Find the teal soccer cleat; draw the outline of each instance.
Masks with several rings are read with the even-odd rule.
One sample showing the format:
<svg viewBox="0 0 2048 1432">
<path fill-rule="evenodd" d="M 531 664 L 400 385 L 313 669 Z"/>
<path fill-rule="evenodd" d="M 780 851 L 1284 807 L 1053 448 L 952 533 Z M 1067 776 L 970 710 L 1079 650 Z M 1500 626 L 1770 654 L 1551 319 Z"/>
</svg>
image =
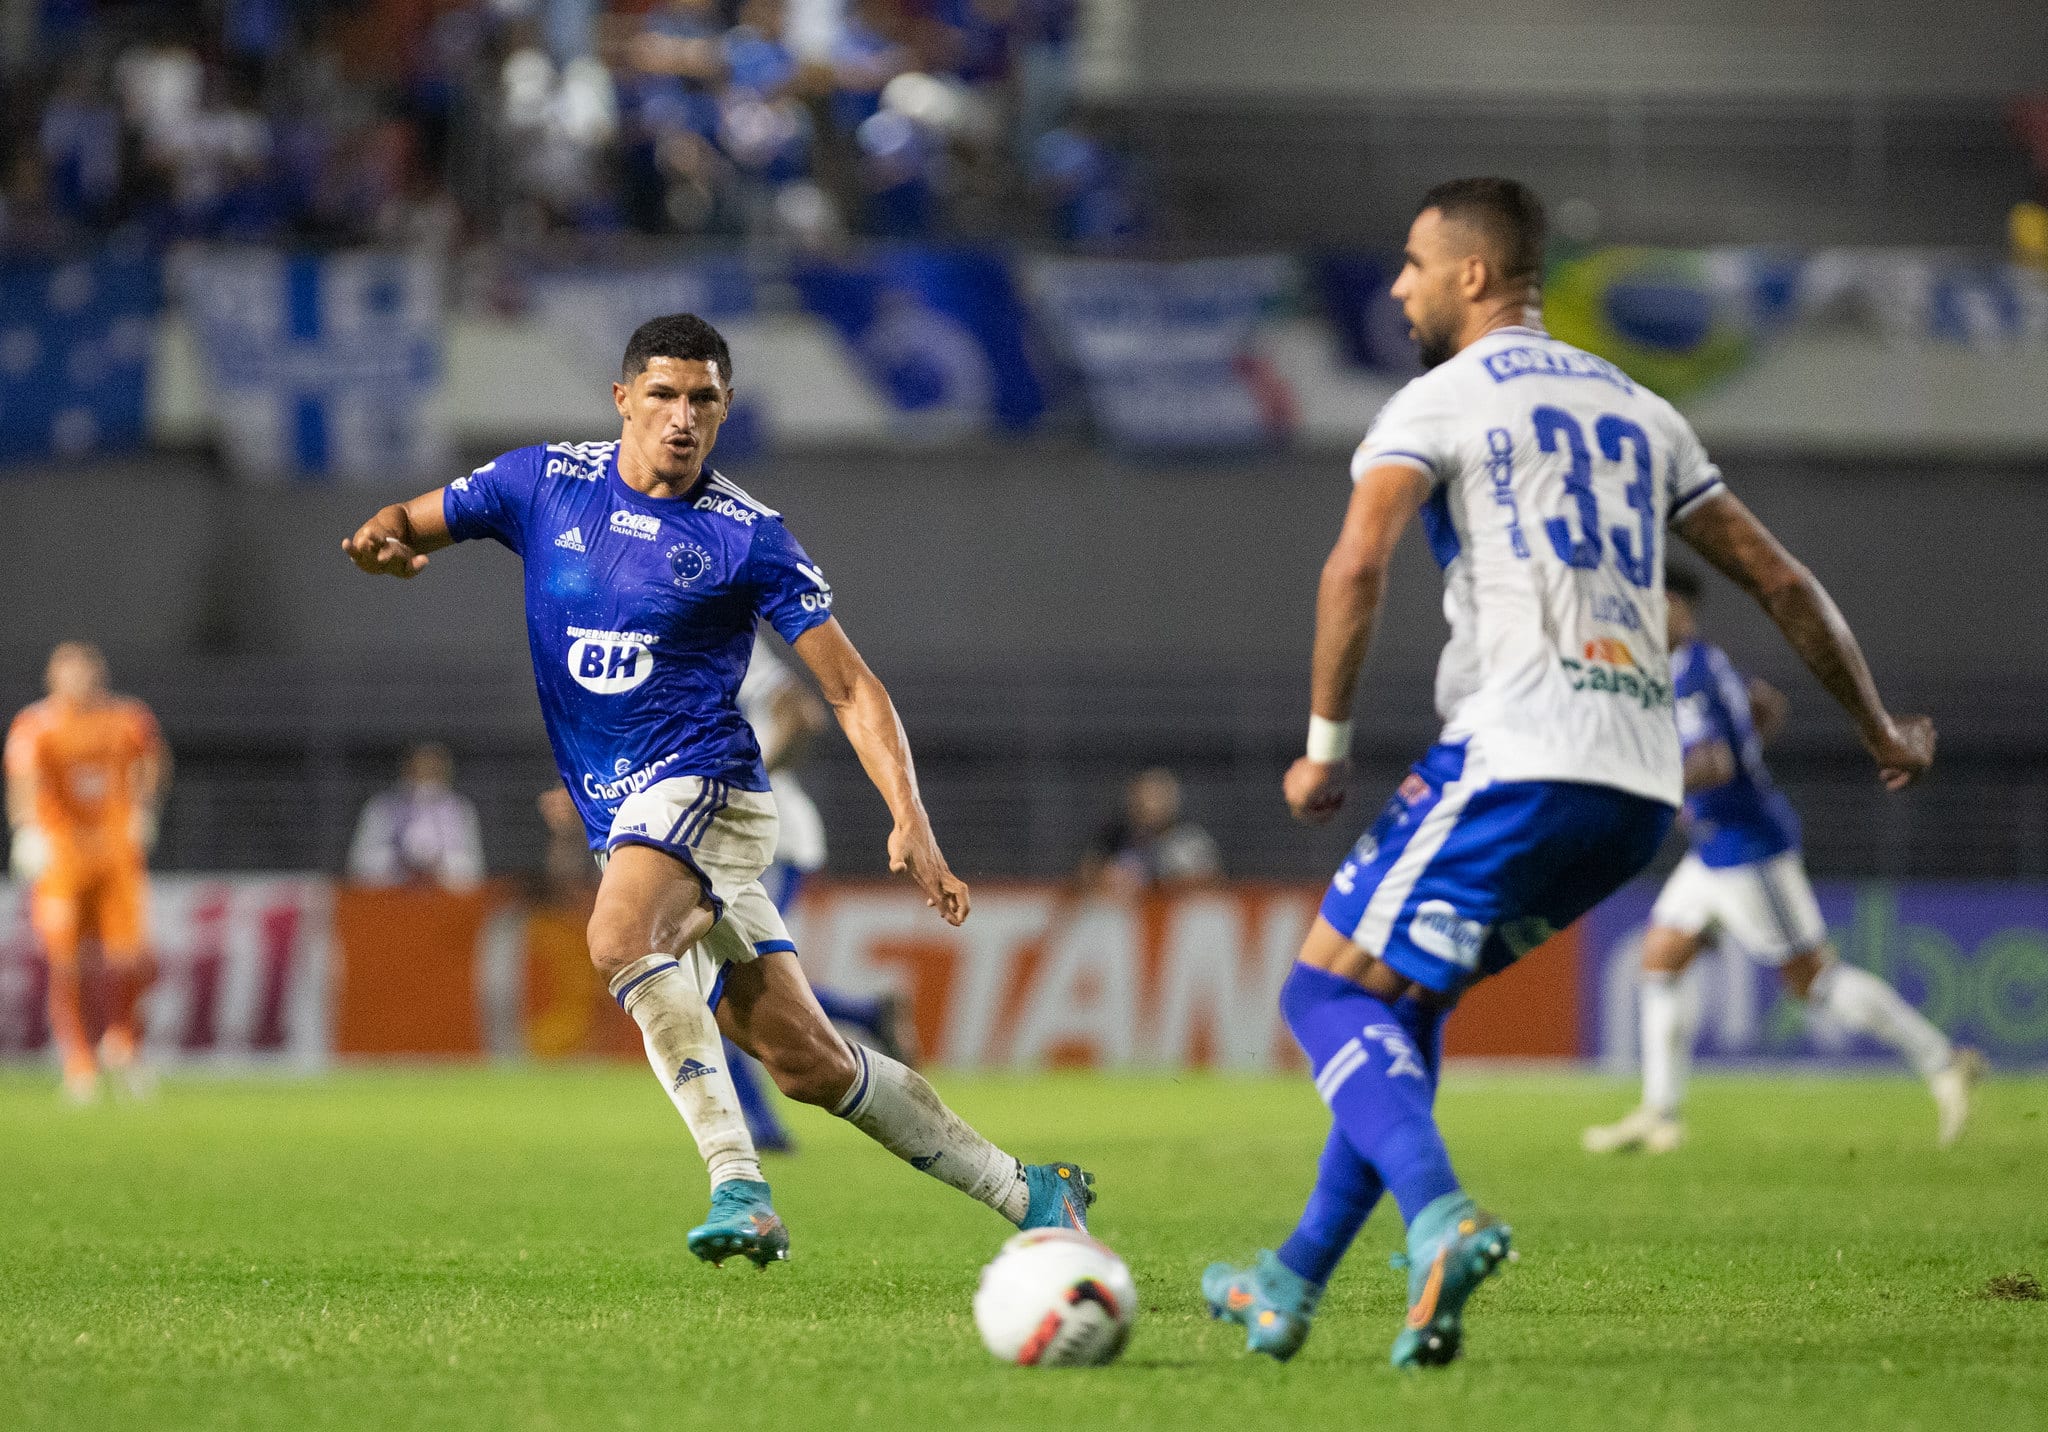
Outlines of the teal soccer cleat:
<svg viewBox="0 0 2048 1432">
<path fill-rule="evenodd" d="M 728 1256 L 746 1256 L 759 1267 L 788 1258 L 790 1242 L 786 1227 L 771 1207 L 769 1185 L 765 1182 L 734 1179 L 725 1181 L 714 1190 L 707 1220 L 687 1234 L 687 1247 L 696 1256 L 719 1267 Z"/>
<path fill-rule="evenodd" d="M 1065 1228 L 1086 1233 L 1087 1229 L 1087 1211 L 1097 1197 L 1093 1189 L 1094 1177 L 1075 1164 L 1065 1162 L 1024 1166 L 1023 1171 L 1030 1192 L 1026 1215 L 1019 1225 L 1020 1230 L 1043 1228 Z"/>
<path fill-rule="evenodd" d="M 1408 1231 L 1408 1253 L 1395 1261 L 1409 1271 L 1409 1305 L 1405 1327 L 1392 1345 L 1391 1362 L 1397 1368 L 1443 1365 L 1459 1355 L 1462 1336 L 1462 1308 L 1475 1290 L 1511 1253 L 1511 1228 L 1481 1210 L 1464 1193 L 1450 1193 L 1435 1200 L 1419 1213 Z"/>
<path fill-rule="evenodd" d="M 1209 1265 L 1202 1276 L 1202 1291 L 1212 1318 L 1240 1323 L 1247 1329 L 1247 1350 L 1286 1362 L 1304 1345 L 1323 1289 L 1283 1265 L 1272 1251 L 1261 1249 L 1251 1268 L 1239 1268 L 1220 1262 Z"/>
</svg>

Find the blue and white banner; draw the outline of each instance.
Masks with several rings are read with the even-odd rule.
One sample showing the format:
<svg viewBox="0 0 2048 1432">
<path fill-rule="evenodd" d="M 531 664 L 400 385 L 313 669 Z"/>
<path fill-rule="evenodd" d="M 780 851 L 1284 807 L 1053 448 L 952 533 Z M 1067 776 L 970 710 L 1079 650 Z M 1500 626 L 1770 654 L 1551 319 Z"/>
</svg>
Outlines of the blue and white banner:
<svg viewBox="0 0 2048 1432">
<path fill-rule="evenodd" d="M 0 265 L 0 460 L 71 457 L 137 447 L 144 443 L 149 367 L 161 290 L 160 267 L 154 256 L 103 254 L 66 262 L 17 262 Z"/>
<path fill-rule="evenodd" d="M 754 277 L 742 256 L 729 253 L 646 267 L 541 271 L 528 276 L 527 287 L 533 316 L 577 345 L 584 362 L 602 369 L 616 366 L 633 331 L 652 316 L 690 312 L 718 326 L 754 314 L 759 304 Z"/>
<path fill-rule="evenodd" d="M 736 253 L 707 255 L 653 266 L 628 268 L 545 270 L 527 276 L 527 291 L 532 315 L 564 340 L 576 363 L 599 376 L 616 373 L 632 333 L 650 317 L 690 312 L 722 329 L 737 351 L 746 345 L 732 329 L 758 314 L 759 298 L 754 272 L 744 257 Z M 719 440 L 719 453 L 729 461 L 752 455 L 766 445 L 765 415 L 774 392 L 774 374 L 759 382 L 751 372 L 741 384 Z M 735 368 L 744 362 L 736 350 Z"/>
<path fill-rule="evenodd" d="M 178 274 L 181 296 L 210 378 L 218 436 L 231 468 L 247 479 L 361 480 L 424 479 L 441 474 L 449 457 L 444 418 L 436 402 L 442 383 L 445 321 L 441 267 L 428 256 L 362 252 L 319 255 L 219 249 L 185 255 Z"/>
<path fill-rule="evenodd" d="M 1042 377 L 1029 345 L 1026 316 L 1006 261 L 994 254 L 965 249 L 935 250 L 904 248 L 850 261 L 798 260 L 790 276 L 805 307 L 838 331 L 850 346 L 869 382 L 892 403 L 901 435 L 915 440 L 966 437 L 992 430 L 1021 431 L 1037 423 L 1047 407 Z"/>
<path fill-rule="evenodd" d="M 1293 282 L 1293 261 L 1277 256 L 1176 262 L 1043 259 L 1030 269 L 1034 302 L 1057 347 L 1085 381 L 1097 426 L 1109 441 L 1133 449 L 1202 451 L 1275 445 L 1289 438 L 1297 422 L 1293 393 L 1254 344 L 1261 322 L 1276 310 Z"/>
</svg>

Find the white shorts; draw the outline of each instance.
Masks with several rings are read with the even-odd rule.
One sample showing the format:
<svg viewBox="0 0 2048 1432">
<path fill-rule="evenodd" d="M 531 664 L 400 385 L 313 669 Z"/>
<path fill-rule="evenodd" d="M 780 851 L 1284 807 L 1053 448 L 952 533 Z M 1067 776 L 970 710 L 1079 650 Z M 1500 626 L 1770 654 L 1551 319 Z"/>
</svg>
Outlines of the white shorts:
<svg viewBox="0 0 2048 1432">
<path fill-rule="evenodd" d="M 1724 933 L 1754 959 L 1774 966 L 1819 947 L 1827 940 L 1827 929 L 1797 850 L 1751 864 L 1721 868 L 1707 867 L 1696 854 L 1688 853 L 1674 871 L 1655 902 L 1651 917 L 1653 926 L 1714 938 Z"/>
<path fill-rule="evenodd" d="M 759 878 L 774 858 L 778 835 L 777 807 L 771 793 L 740 790 L 721 780 L 687 776 L 659 781 L 628 797 L 619 808 L 607 838 L 606 855 L 624 844 L 644 844 L 673 856 L 689 868 L 712 899 L 719 918 L 714 930 L 689 953 L 698 965 L 699 980 L 715 1007 L 728 967 L 775 951 L 796 951 L 783 919 Z"/>
</svg>

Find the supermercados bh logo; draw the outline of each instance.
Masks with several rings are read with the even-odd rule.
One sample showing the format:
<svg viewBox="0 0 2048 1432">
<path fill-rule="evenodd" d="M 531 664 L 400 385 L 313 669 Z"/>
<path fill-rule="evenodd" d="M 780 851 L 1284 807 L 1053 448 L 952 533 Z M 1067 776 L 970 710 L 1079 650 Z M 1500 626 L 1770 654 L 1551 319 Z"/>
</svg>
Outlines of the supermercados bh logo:
<svg viewBox="0 0 2048 1432">
<path fill-rule="evenodd" d="M 679 760 L 679 755 L 671 753 L 635 770 L 624 757 L 614 763 L 615 779 L 607 781 L 585 772 L 582 782 L 583 789 L 590 799 L 608 804 L 620 801 L 639 792 L 660 778 L 661 772 Z"/>
<path fill-rule="evenodd" d="M 1560 663 L 1574 690 L 1608 693 L 1638 702 L 1645 710 L 1671 707 L 1674 695 L 1669 684 L 1650 676 L 1639 668 L 1628 645 L 1616 638 L 1597 638 L 1584 643 L 1584 660 L 1560 655 Z"/>
<path fill-rule="evenodd" d="M 676 586 L 688 587 L 705 576 L 711 569 L 711 556 L 707 550 L 695 543 L 687 540 L 669 548 L 666 555 Z"/>
<path fill-rule="evenodd" d="M 571 626 L 566 631 L 573 640 L 567 654 L 567 665 L 572 678 L 585 689 L 598 694 L 616 694 L 631 690 L 644 682 L 653 671 L 654 657 L 651 648 L 658 638 L 644 633 L 600 631 Z"/>
</svg>

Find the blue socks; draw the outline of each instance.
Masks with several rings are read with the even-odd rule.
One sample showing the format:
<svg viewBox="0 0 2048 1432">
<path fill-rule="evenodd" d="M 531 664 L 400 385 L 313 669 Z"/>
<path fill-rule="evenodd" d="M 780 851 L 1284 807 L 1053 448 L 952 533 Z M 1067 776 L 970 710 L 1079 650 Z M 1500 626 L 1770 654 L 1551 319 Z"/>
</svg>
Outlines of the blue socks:
<svg viewBox="0 0 2048 1432">
<path fill-rule="evenodd" d="M 791 1147 L 790 1138 L 761 1083 L 760 1072 L 751 1060 L 729 1040 L 724 1040 L 724 1048 L 728 1071 L 747 1127 L 758 1152 L 785 1152 Z"/>
<path fill-rule="evenodd" d="M 1318 1288 L 1328 1280 L 1380 1198 L 1384 1188 L 1376 1171 L 1353 1150 L 1341 1129 L 1333 1126 L 1319 1161 L 1317 1181 L 1296 1229 L 1277 1251 L 1279 1262 Z"/>
<path fill-rule="evenodd" d="M 1445 1013 L 1405 998 L 1390 1006 L 1348 980 L 1297 964 L 1280 992 L 1283 1016 L 1310 1060 L 1319 1093 L 1333 1113 L 1334 1127 L 1319 1164 L 1318 1181 L 1299 1226 L 1280 1251 L 1281 1262 L 1311 1282 L 1324 1283 L 1384 1189 L 1392 1192 L 1406 1222 L 1459 1186 L 1432 1113 Z"/>
</svg>

